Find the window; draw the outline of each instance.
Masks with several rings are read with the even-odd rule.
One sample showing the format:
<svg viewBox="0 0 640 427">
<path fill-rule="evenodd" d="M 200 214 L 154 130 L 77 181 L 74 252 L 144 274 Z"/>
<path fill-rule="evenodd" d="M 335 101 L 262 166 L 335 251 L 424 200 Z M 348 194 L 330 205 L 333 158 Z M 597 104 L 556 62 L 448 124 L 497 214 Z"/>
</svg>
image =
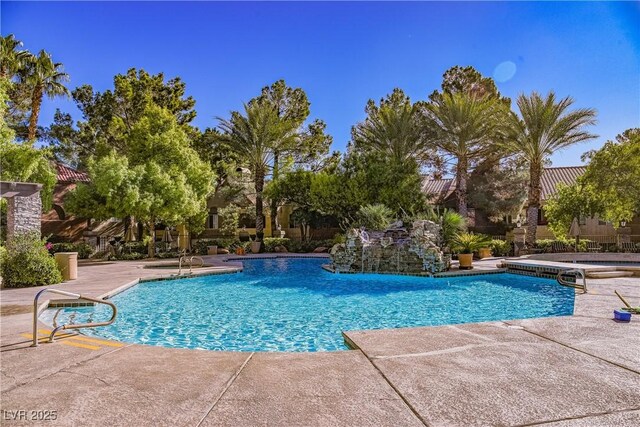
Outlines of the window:
<svg viewBox="0 0 640 427">
<path fill-rule="evenodd" d="M 219 228 L 218 223 L 218 209 L 214 207 L 215 208 L 210 208 L 208 216 L 207 224 L 207 228 L 212 229 L 217 229 Z"/>
</svg>

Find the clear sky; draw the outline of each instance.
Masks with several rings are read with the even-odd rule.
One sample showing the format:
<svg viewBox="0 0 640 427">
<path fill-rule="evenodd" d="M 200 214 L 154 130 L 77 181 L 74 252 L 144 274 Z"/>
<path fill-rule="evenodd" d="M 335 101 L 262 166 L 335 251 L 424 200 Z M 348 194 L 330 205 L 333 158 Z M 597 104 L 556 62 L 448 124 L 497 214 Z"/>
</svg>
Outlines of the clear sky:
<svg viewBox="0 0 640 427">
<path fill-rule="evenodd" d="M 522 2 L 333 3 L 109 2 L 68 3 L 11 2 L 1 1 L 1 34 L 14 33 L 30 51 L 49 50 L 71 76 L 70 88 L 86 83 L 100 91 L 112 87 L 113 76 L 135 66 L 153 73 L 163 71 L 167 77 L 180 76 L 187 84 L 187 92 L 197 100 L 195 124 L 202 128 L 215 125 L 214 116 L 224 116 L 258 94 L 262 87 L 282 78 L 290 85 L 304 88 L 311 102 L 312 117 L 325 120 L 334 139 L 334 149 L 343 150 L 349 139 L 351 125 L 363 119 L 367 99 L 379 99 L 396 87 L 404 89 L 413 100 L 423 99 L 440 85 L 442 73 L 452 65 L 472 65 L 485 75 L 496 77 L 501 93 L 514 98 L 521 92 L 554 90 L 560 96 L 572 95 L 578 106 L 598 109 L 598 125 L 592 130 L 600 136 L 596 141 L 571 148 L 553 157 L 554 166 L 579 164 L 581 154 L 628 128 L 640 126 L 640 3 Z M 45 101 L 39 124 L 48 125 L 57 106 L 79 118 L 79 112 L 70 100 Z"/>
</svg>

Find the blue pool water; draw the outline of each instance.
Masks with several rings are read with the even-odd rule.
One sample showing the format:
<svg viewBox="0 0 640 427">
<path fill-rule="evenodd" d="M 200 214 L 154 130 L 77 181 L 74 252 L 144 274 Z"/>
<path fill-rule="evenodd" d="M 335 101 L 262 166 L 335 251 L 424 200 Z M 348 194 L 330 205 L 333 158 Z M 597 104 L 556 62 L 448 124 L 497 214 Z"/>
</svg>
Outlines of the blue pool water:
<svg viewBox="0 0 640 427">
<path fill-rule="evenodd" d="M 113 301 L 119 309 L 118 320 L 112 326 L 89 330 L 85 333 L 127 342 L 173 347 L 243 351 L 326 351 L 346 349 L 340 331 L 421 326 L 565 315 L 573 314 L 574 289 L 559 286 L 554 280 L 507 274 L 500 274 L 464 277 L 438 278 L 364 274 L 332 274 L 321 269 L 324 259 L 281 259 L 250 260 L 244 261 L 244 273 L 142 283 L 114 297 Z M 57 324 L 109 318 L 109 307 L 99 307 L 64 309 L 56 317 Z M 49 310 L 47 321 L 51 321 L 56 310 Z"/>
</svg>

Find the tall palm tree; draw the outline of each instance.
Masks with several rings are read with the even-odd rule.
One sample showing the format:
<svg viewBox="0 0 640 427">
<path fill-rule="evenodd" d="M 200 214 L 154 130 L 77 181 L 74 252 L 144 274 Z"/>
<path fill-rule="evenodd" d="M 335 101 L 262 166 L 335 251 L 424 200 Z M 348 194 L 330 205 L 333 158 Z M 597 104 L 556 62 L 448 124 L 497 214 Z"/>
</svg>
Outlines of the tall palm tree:
<svg viewBox="0 0 640 427">
<path fill-rule="evenodd" d="M 24 81 L 31 93 L 31 111 L 28 128 L 28 140 L 33 141 L 36 136 L 37 124 L 43 97 L 46 95 L 50 98 L 54 98 L 58 96 L 69 96 L 70 92 L 63 83 L 69 81 L 69 76 L 63 70 L 62 64 L 53 62 L 51 55 L 42 49 L 38 55 L 33 57 L 29 62 Z"/>
<path fill-rule="evenodd" d="M 522 157 L 527 163 L 529 167 L 529 182 L 527 206 L 527 228 L 526 243 L 531 246 L 535 244 L 538 216 L 541 200 L 541 180 L 544 164 L 553 153 L 571 145 L 597 137 L 584 130 L 586 126 L 595 124 L 596 111 L 592 109 L 579 109 L 567 111 L 574 102 L 570 96 L 557 101 L 555 93 L 551 92 L 544 98 L 534 91 L 530 96 L 520 95 L 517 100 L 521 118 L 511 115 L 511 122 L 513 135 L 505 141 L 505 147 L 510 151 Z"/>
<path fill-rule="evenodd" d="M 23 70 L 32 56 L 31 53 L 26 50 L 19 50 L 18 48 L 22 46 L 22 42 L 16 39 L 14 35 L 11 34 L 7 36 L 0 36 L 0 77 L 11 79 L 22 70 Z"/>
<path fill-rule="evenodd" d="M 245 115 L 238 112 L 232 112 L 230 120 L 219 118 L 219 127 L 223 133 L 219 138 L 227 144 L 230 150 L 239 157 L 252 173 L 256 199 L 256 235 L 259 242 L 262 238 L 264 233 L 263 202 L 263 193 L 265 179 L 272 167 L 276 147 L 297 137 L 295 124 L 291 121 L 281 120 L 272 104 L 265 102 L 257 101 L 244 105 Z"/>
<path fill-rule="evenodd" d="M 409 98 L 399 89 L 395 89 L 392 93 L 380 102 L 378 107 L 373 100 L 369 101 L 366 108 L 367 118 L 353 127 L 352 132 L 352 138 L 356 147 L 368 151 L 379 153 L 398 164 L 402 164 L 411 159 L 415 160 L 418 164 L 422 164 L 433 156 L 432 146 L 425 143 L 420 126 L 420 110 L 418 104 L 412 104 Z"/>
<path fill-rule="evenodd" d="M 469 93 L 460 92 L 458 93 L 445 93 L 440 97 L 427 105 L 424 111 L 426 120 L 425 128 L 429 138 L 438 148 L 456 159 L 456 186 L 455 191 L 457 202 L 457 210 L 466 220 L 468 216 L 467 195 L 467 182 L 471 165 L 495 147 L 490 143 L 501 139 L 506 129 L 504 117 L 507 113 L 504 104 L 488 97 L 479 97 Z"/>
</svg>

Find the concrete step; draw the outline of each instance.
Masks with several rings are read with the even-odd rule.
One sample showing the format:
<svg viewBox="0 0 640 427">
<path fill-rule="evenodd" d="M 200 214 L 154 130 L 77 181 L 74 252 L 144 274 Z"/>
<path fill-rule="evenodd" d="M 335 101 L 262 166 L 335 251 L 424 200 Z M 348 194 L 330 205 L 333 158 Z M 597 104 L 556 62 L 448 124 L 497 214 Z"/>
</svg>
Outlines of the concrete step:
<svg viewBox="0 0 640 427">
<path fill-rule="evenodd" d="M 621 271 L 618 270 L 614 271 L 595 271 L 587 272 L 587 278 L 600 279 L 615 278 L 630 277 L 635 274 L 631 271 Z"/>
</svg>

